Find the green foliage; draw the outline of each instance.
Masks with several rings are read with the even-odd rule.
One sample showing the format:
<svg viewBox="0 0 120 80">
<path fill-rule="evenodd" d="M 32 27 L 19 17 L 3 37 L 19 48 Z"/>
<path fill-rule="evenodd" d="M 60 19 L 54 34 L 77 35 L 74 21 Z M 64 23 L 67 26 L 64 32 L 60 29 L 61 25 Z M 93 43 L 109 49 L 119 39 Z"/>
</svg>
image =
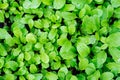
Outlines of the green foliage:
<svg viewBox="0 0 120 80">
<path fill-rule="evenodd" d="M 96 67 L 99 68 L 101 68 L 106 61 L 107 57 L 107 55 L 104 51 L 100 51 L 102 52 L 97 53 L 94 58 L 93 61 L 94 62 Z"/>
<path fill-rule="evenodd" d="M 1 9 L 0 11 L 0 16 L 1 14 L 0 18 L 0 22 L 4 22 L 5 18 L 4 20 L 4 13 Z"/>
<path fill-rule="evenodd" d="M 5 68 L 9 68 L 14 71 L 18 69 L 18 63 L 14 61 L 7 61 L 5 64 Z"/>
<path fill-rule="evenodd" d="M 71 59 L 75 57 L 76 55 L 75 51 L 76 53 L 76 51 L 74 47 L 72 45 L 70 41 L 66 41 L 63 45 L 60 50 L 60 54 L 63 59 Z"/>
<path fill-rule="evenodd" d="M 49 80 L 57 80 L 58 78 L 58 77 L 55 73 L 51 72 L 47 72 L 46 76 L 45 77 Z"/>
<path fill-rule="evenodd" d="M 36 39 L 34 35 L 35 34 L 30 33 L 26 35 L 26 41 L 30 43 L 36 43 Z"/>
<path fill-rule="evenodd" d="M 35 9 L 39 7 L 41 3 L 41 0 L 35 0 L 29 1 L 31 0 L 25 0 L 23 3 L 23 7 L 26 9 Z"/>
<path fill-rule="evenodd" d="M 63 19 L 68 20 L 74 20 L 76 18 L 76 14 L 75 13 L 65 12 L 60 13 L 62 14 Z"/>
<path fill-rule="evenodd" d="M 100 25 L 99 26 L 100 22 L 98 16 L 95 15 L 95 16 L 88 17 L 90 16 L 85 16 L 83 19 L 83 21 L 81 29 L 84 34 L 92 34 L 96 31 L 98 30 Z"/>
<path fill-rule="evenodd" d="M 90 52 L 90 48 L 84 43 L 79 42 L 77 45 L 77 50 L 81 57 L 87 57 Z"/>
<path fill-rule="evenodd" d="M 120 0 L 111 0 L 111 3 L 114 8 L 116 8 L 120 6 Z"/>
<path fill-rule="evenodd" d="M 109 47 L 119 47 L 120 45 L 119 46 L 120 39 L 119 35 L 120 37 L 120 32 L 115 32 L 117 33 L 110 34 L 106 40 L 107 43 Z"/>
<path fill-rule="evenodd" d="M 65 4 L 66 0 L 54 0 L 53 5 L 54 8 L 57 9 L 61 9 Z"/>
<path fill-rule="evenodd" d="M 4 46 L 0 43 L 0 56 L 6 56 L 7 54 L 7 52 Z"/>
<path fill-rule="evenodd" d="M 106 80 L 104 79 L 109 80 L 113 79 L 114 76 L 113 73 L 109 72 L 106 72 L 102 73 L 102 74 L 100 78 L 102 80 Z"/>
<path fill-rule="evenodd" d="M 120 80 L 120 40 L 120 0 L 0 0 L 0 80 L 58 80 L 114 80 Z"/>
</svg>

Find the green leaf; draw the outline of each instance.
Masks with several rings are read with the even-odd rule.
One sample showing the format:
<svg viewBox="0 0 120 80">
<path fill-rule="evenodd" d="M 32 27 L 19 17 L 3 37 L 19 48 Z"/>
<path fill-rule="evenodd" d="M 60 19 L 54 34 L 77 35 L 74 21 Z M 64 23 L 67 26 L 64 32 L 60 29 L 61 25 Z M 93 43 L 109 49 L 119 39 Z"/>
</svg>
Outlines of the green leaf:
<svg viewBox="0 0 120 80">
<path fill-rule="evenodd" d="M 19 76 L 19 80 L 25 80 L 25 77 L 23 76 Z"/>
<path fill-rule="evenodd" d="M 96 16 L 90 16 L 92 17 L 86 16 L 85 15 L 83 19 L 82 22 L 83 20 L 81 30 L 83 34 L 91 34 L 95 32 L 95 31 L 99 29 L 100 23 L 99 17 L 95 15 Z"/>
<path fill-rule="evenodd" d="M 106 67 L 115 73 L 120 73 L 120 63 L 110 62 L 107 64 L 106 63 Z"/>
<path fill-rule="evenodd" d="M 86 0 L 71 0 L 72 4 L 76 6 L 75 7 L 79 9 L 83 8 L 84 4 L 85 4 Z"/>
<path fill-rule="evenodd" d="M 48 41 L 47 36 L 48 38 L 48 33 L 46 32 L 42 32 L 39 38 L 39 42 L 43 44 L 44 44 Z"/>
<path fill-rule="evenodd" d="M 87 80 L 99 80 L 100 76 L 100 71 L 98 70 L 96 71 L 91 75 L 87 77 Z"/>
<path fill-rule="evenodd" d="M 116 21 L 115 21 L 113 25 L 115 27 L 120 28 L 120 20 Z"/>
<path fill-rule="evenodd" d="M 31 6 L 31 1 L 30 0 L 26 0 L 23 2 L 23 6 L 25 9 L 29 9 Z"/>
<path fill-rule="evenodd" d="M 116 48 L 112 47 L 114 48 L 109 48 L 109 52 L 115 62 L 118 63 L 120 62 L 120 50 Z"/>
<path fill-rule="evenodd" d="M 2 56 L 0 59 L 0 70 L 4 65 L 4 58 Z"/>
<path fill-rule="evenodd" d="M 71 33 L 71 35 L 75 33 L 76 29 L 76 26 L 70 25 L 69 27 L 68 25 L 68 31 L 70 35 Z"/>
<path fill-rule="evenodd" d="M 86 13 L 86 9 L 84 8 L 82 8 L 79 13 L 79 18 L 83 18 L 84 17 Z"/>
<path fill-rule="evenodd" d="M 77 77 L 73 75 L 70 79 L 71 80 L 78 80 L 78 78 Z"/>
<path fill-rule="evenodd" d="M 75 57 L 76 56 L 75 52 L 76 52 L 75 48 L 73 47 L 70 41 L 65 41 L 63 45 L 60 50 L 60 56 L 64 59 L 71 59 Z"/>
<path fill-rule="evenodd" d="M 95 72 L 96 69 L 94 64 L 93 63 L 89 63 L 85 70 L 86 74 L 89 75 L 90 75 Z"/>
<path fill-rule="evenodd" d="M 120 8 L 116 8 L 114 11 L 114 17 L 116 18 L 120 18 Z"/>
<path fill-rule="evenodd" d="M 19 28 L 17 24 L 14 25 L 17 25 L 13 27 L 13 31 L 14 35 L 18 38 L 22 36 L 22 32 L 20 28 Z"/>
<path fill-rule="evenodd" d="M 4 39 L 8 37 L 10 37 L 10 36 L 6 30 L 5 29 L 1 29 L 0 27 L 0 39 Z"/>
<path fill-rule="evenodd" d="M 83 74 L 79 74 L 78 76 L 77 74 L 78 80 L 86 80 L 85 76 Z"/>
<path fill-rule="evenodd" d="M 37 65 L 41 63 L 40 59 L 40 55 L 39 54 L 35 54 L 33 58 L 33 60 L 35 63 Z"/>
<path fill-rule="evenodd" d="M 111 0 L 111 3 L 114 8 L 116 8 L 120 6 L 120 0 Z"/>
<path fill-rule="evenodd" d="M 0 43 L 0 55 L 2 56 L 6 56 L 7 54 L 7 52 L 4 46 Z"/>
<path fill-rule="evenodd" d="M 75 13 L 67 12 L 63 12 L 61 13 L 63 18 L 63 19 L 68 20 L 73 20 L 78 17 L 76 15 Z"/>
<path fill-rule="evenodd" d="M 59 61 L 55 62 L 52 62 L 51 65 L 51 69 L 54 70 L 58 70 L 61 66 L 61 62 Z"/>
<path fill-rule="evenodd" d="M 21 50 L 20 48 L 16 48 L 12 50 L 12 55 L 14 56 L 18 56 L 20 54 Z"/>
<path fill-rule="evenodd" d="M 54 0 L 42 0 L 42 3 L 46 5 L 51 5 L 53 1 Z"/>
<path fill-rule="evenodd" d="M 30 29 L 32 29 L 34 24 L 34 22 L 31 18 L 29 21 L 28 19 L 28 24 Z"/>
<path fill-rule="evenodd" d="M 41 53 L 40 56 L 41 61 L 44 63 L 49 63 L 49 56 L 45 53 Z"/>
<path fill-rule="evenodd" d="M 43 46 L 43 44 L 42 44 L 38 42 L 38 44 L 37 42 L 34 46 L 35 50 L 40 50 Z"/>
<path fill-rule="evenodd" d="M 32 74 L 27 74 L 26 78 L 29 80 L 34 80 L 35 78 L 36 77 Z"/>
<path fill-rule="evenodd" d="M 14 39 L 10 36 L 5 38 L 5 43 L 9 45 L 9 46 L 13 46 L 15 44 Z"/>
<path fill-rule="evenodd" d="M 114 74 L 110 72 L 106 72 L 102 73 L 102 74 L 100 78 L 100 80 L 112 80 L 114 76 Z"/>
<path fill-rule="evenodd" d="M 31 51 L 33 46 L 32 43 L 27 43 L 26 45 L 22 47 L 22 50 L 25 51 Z"/>
<path fill-rule="evenodd" d="M 57 30 L 55 29 L 51 29 L 48 35 L 48 38 L 51 40 L 53 40 L 55 37 L 57 33 Z"/>
<path fill-rule="evenodd" d="M 1 9 L 0 12 L 0 22 L 4 22 L 5 18 L 4 20 L 4 13 Z"/>
<path fill-rule="evenodd" d="M 9 5 L 8 3 L 0 3 L 0 9 L 7 9 Z"/>
<path fill-rule="evenodd" d="M 51 72 L 47 72 L 45 76 L 48 80 L 54 80 L 52 79 L 57 80 L 58 78 L 58 77 L 55 73 Z"/>
<path fill-rule="evenodd" d="M 5 63 L 5 67 L 8 68 L 9 68 L 14 71 L 18 69 L 18 63 L 14 61 L 9 61 Z"/>
<path fill-rule="evenodd" d="M 34 80 L 41 80 L 43 76 L 41 73 L 36 73 L 38 74 L 34 74 L 35 78 Z"/>
<path fill-rule="evenodd" d="M 73 11 L 75 8 L 76 7 L 72 4 L 65 4 L 64 8 L 63 6 L 63 11 Z"/>
<path fill-rule="evenodd" d="M 67 0 L 54 0 L 53 5 L 54 8 L 56 9 L 60 9 L 65 5 L 66 1 Z"/>
<path fill-rule="evenodd" d="M 15 75 L 11 74 L 6 74 L 5 76 L 5 80 L 10 80 L 8 79 L 12 80 L 15 80 Z"/>
<path fill-rule="evenodd" d="M 79 69 L 81 70 L 85 70 L 87 67 L 89 62 L 87 58 L 83 58 L 79 57 L 79 62 L 80 60 L 79 65 Z"/>
<path fill-rule="evenodd" d="M 120 32 L 116 32 L 116 33 L 111 34 L 107 37 L 106 41 L 109 47 L 119 47 L 120 45 L 120 39 L 119 35 L 120 37 Z"/>
<path fill-rule="evenodd" d="M 63 45 L 66 40 L 67 42 L 67 33 L 63 33 L 63 35 L 62 33 L 60 37 L 57 41 L 57 44 L 61 46 Z"/>
<path fill-rule="evenodd" d="M 58 71 L 58 76 L 60 80 L 64 80 L 65 79 L 65 75 L 64 72 L 60 71 Z"/>
<path fill-rule="evenodd" d="M 42 19 L 43 28 L 47 29 L 48 27 L 49 29 L 50 25 L 51 21 L 48 19 Z"/>
<path fill-rule="evenodd" d="M 65 63 L 67 67 L 73 67 L 77 66 L 76 59 L 67 59 L 69 60 L 65 60 Z"/>
<path fill-rule="evenodd" d="M 103 10 L 98 8 L 96 8 L 92 10 L 91 14 L 93 15 L 97 15 L 98 17 L 102 17 L 103 13 Z"/>
<path fill-rule="evenodd" d="M 96 0 L 94 1 L 98 4 L 103 4 L 104 0 Z"/>
<path fill-rule="evenodd" d="M 49 42 L 45 44 L 45 47 L 46 51 L 53 51 L 54 49 L 54 45 L 50 42 Z"/>
<path fill-rule="evenodd" d="M 77 45 L 77 50 L 80 56 L 83 57 L 87 57 L 88 56 L 90 52 L 90 48 L 84 43 L 78 42 Z"/>
<path fill-rule="evenodd" d="M 41 0 L 32 0 L 31 4 L 31 8 L 34 9 L 35 9 L 39 7 L 41 3 Z"/>
<path fill-rule="evenodd" d="M 24 54 L 26 62 L 27 60 L 28 62 L 31 58 L 31 54 L 29 52 L 25 52 Z"/>
<path fill-rule="evenodd" d="M 30 73 L 36 73 L 37 72 L 37 68 L 35 64 L 31 64 L 29 70 L 30 68 Z"/>
<path fill-rule="evenodd" d="M 120 77 L 117 77 L 116 80 L 120 80 Z"/>
<path fill-rule="evenodd" d="M 59 71 L 60 72 L 62 72 L 66 75 L 68 72 L 68 70 L 66 66 L 64 66 L 60 68 Z"/>
<path fill-rule="evenodd" d="M 60 29 L 62 33 L 67 33 L 68 31 L 67 30 L 67 26 L 61 26 Z"/>
<path fill-rule="evenodd" d="M 25 75 L 26 71 L 27 73 L 27 68 L 24 66 L 20 67 L 19 70 L 14 74 L 19 75 Z"/>
<path fill-rule="evenodd" d="M 49 67 L 49 64 L 47 63 L 42 63 L 42 68 L 48 69 L 47 68 Z"/>
<path fill-rule="evenodd" d="M 23 3 L 23 7 L 26 9 L 35 9 L 39 7 L 41 3 L 41 0 L 35 0 L 29 1 L 31 0 L 25 0 Z"/>
<path fill-rule="evenodd" d="M 18 63 L 19 61 L 23 61 L 24 57 L 24 54 L 22 53 L 20 54 L 19 55 L 17 58 Z"/>
<path fill-rule="evenodd" d="M 107 58 L 107 54 L 103 51 L 101 51 L 96 54 L 94 60 L 93 58 L 93 62 L 94 62 L 96 67 L 99 68 L 101 68 L 105 62 Z"/>
<path fill-rule="evenodd" d="M 26 41 L 30 43 L 36 43 L 36 39 L 34 34 L 32 33 L 30 33 L 26 35 Z"/>
<path fill-rule="evenodd" d="M 43 26 L 42 21 L 38 19 L 39 20 L 34 21 L 34 27 L 37 28 L 42 28 Z"/>
<path fill-rule="evenodd" d="M 108 5 L 107 8 L 107 16 L 108 18 L 112 17 L 114 10 L 114 8 L 110 5 Z"/>
</svg>

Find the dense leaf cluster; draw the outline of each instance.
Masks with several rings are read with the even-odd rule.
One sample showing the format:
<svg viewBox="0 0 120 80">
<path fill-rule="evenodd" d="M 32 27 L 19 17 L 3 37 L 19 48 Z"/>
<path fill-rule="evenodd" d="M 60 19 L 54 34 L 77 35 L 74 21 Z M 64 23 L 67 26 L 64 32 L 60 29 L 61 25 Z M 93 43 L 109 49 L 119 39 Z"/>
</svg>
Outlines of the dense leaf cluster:
<svg viewBox="0 0 120 80">
<path fill-rule="evenodd" d="M 120 0 L 0 0 L 0 80 L 120 80 L 120 22 Z"/>
</svg>

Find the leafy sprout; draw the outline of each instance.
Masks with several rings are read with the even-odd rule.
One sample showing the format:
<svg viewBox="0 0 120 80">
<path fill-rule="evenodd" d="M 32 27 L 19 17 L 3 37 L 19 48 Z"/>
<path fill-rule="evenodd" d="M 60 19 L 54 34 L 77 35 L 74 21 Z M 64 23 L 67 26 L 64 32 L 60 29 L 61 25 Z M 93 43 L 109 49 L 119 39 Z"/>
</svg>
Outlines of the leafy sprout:
<svg viewBox="0 0 120 80">
<path fill-rule="evenodd" d="M 23 80 L 120 80 L 119 73 L 120 75 L 120 0 L 0 0 L 0 80 L 18 80 L 16 79 Z"/>
</svg>

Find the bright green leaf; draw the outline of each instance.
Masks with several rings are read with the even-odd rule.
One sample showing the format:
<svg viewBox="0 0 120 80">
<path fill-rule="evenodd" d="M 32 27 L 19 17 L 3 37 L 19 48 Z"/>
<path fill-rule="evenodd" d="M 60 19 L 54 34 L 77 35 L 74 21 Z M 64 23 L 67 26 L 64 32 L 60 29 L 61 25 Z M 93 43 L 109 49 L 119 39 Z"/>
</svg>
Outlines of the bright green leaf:
<svg viewBox="0 0 120 80">
<path fill-rule="evenodd" d="M 4 13 L 1 9 L 0 12 L 0 22 L 4 22 L 5 18 L 4 20 Z"/>
<path fill-rule="evenodd" d="M 111 3 L 114 8 L 116 8 L 120 6 L 120 0 L 111 0 Z"/>
<path fill-rule="evenodd" d="M 120 39 L 119 35 L 120 37 L 120 32 L 116 32 L 116 33 L 111 34 L 107 37 L 106 41 L 109 47 L 116 47 L 120 46 Z"/>
<path fill-rule="evenodd" d="M 26 41 L 32 43 L 36 43 L 36 39 L 34 34 L 32 33 L 30 33 L 26 35 Z"/>
<path fill-rule="evenodd" d="M 63 19 L 68 20 L 73 20 L 78 17 L 76 15 L 75 13 L 65 12 L 60 13 L 62 14 Z"/>
<path fill-rule="evenodd" d="M 32 73 L 36 73 L 37 71 L 37 67 L 35 66 L 37 65 L 31 64 L 29 69 L 30 69 L 31 74 Z"/>
<path fill-rule="evenodd" d="M 106 72 L 102 73 L 102 74 L 100 78 L 100 80 L 112 80 L 114 76 L 114 74 L 110 72 Z"/>
<path fill-rule="evenodd" d="M 54 0 L 53 5 L 55 9 L 61 9 L 65 4 L 66 0 Z"/>
<path fill-rule="evenodd" d="M 14 61 L 9 61 L 5 63 L 5 67 L 8 68 L 9 68 L 14 71 L 18 69 L 18 63 Z"/>
<path fill-rule="evenodd" d="M 109 52 L 115 62 L 118 63 L 120 62 L 120 50 L 116 48 L 109 48 Z"/>
<path fill-rule="evenodd" d="M 2 56 L 6 56 L 7 54 L 7 52 L 4 46 L 0 43 L 0 55 Z"/>
<path fill-rule="evenodd" d="M 83 57 L 87 57 L 88 56 L 90 52 L 90 48 L 84 43 L 78 42 L 77 45 L 77 50 L 80 56 Z"/>
<path fill-rule="evenodd" d="M 48 80 L 57 80 L 58 78 L 58 77 L 55 73 L 51 72 L 47 72 L 46 77 Z"/>
<path fill-rule="evenodd" d="M 76 55 L 75 51 L 76 53 L 76 51 L 74 47 L 72 45 L 70 41 L 68 41 L 64 42 L 64 43 L 60 50 L 60 54 L 63 59 L 71 59 L 75 57 Z"/>
<path fill-rule="evenodd" d="M 45 53 L 40 53 L 40 58 L 43 63 L 49 63 L 49 56 Z"/>
</svg>

